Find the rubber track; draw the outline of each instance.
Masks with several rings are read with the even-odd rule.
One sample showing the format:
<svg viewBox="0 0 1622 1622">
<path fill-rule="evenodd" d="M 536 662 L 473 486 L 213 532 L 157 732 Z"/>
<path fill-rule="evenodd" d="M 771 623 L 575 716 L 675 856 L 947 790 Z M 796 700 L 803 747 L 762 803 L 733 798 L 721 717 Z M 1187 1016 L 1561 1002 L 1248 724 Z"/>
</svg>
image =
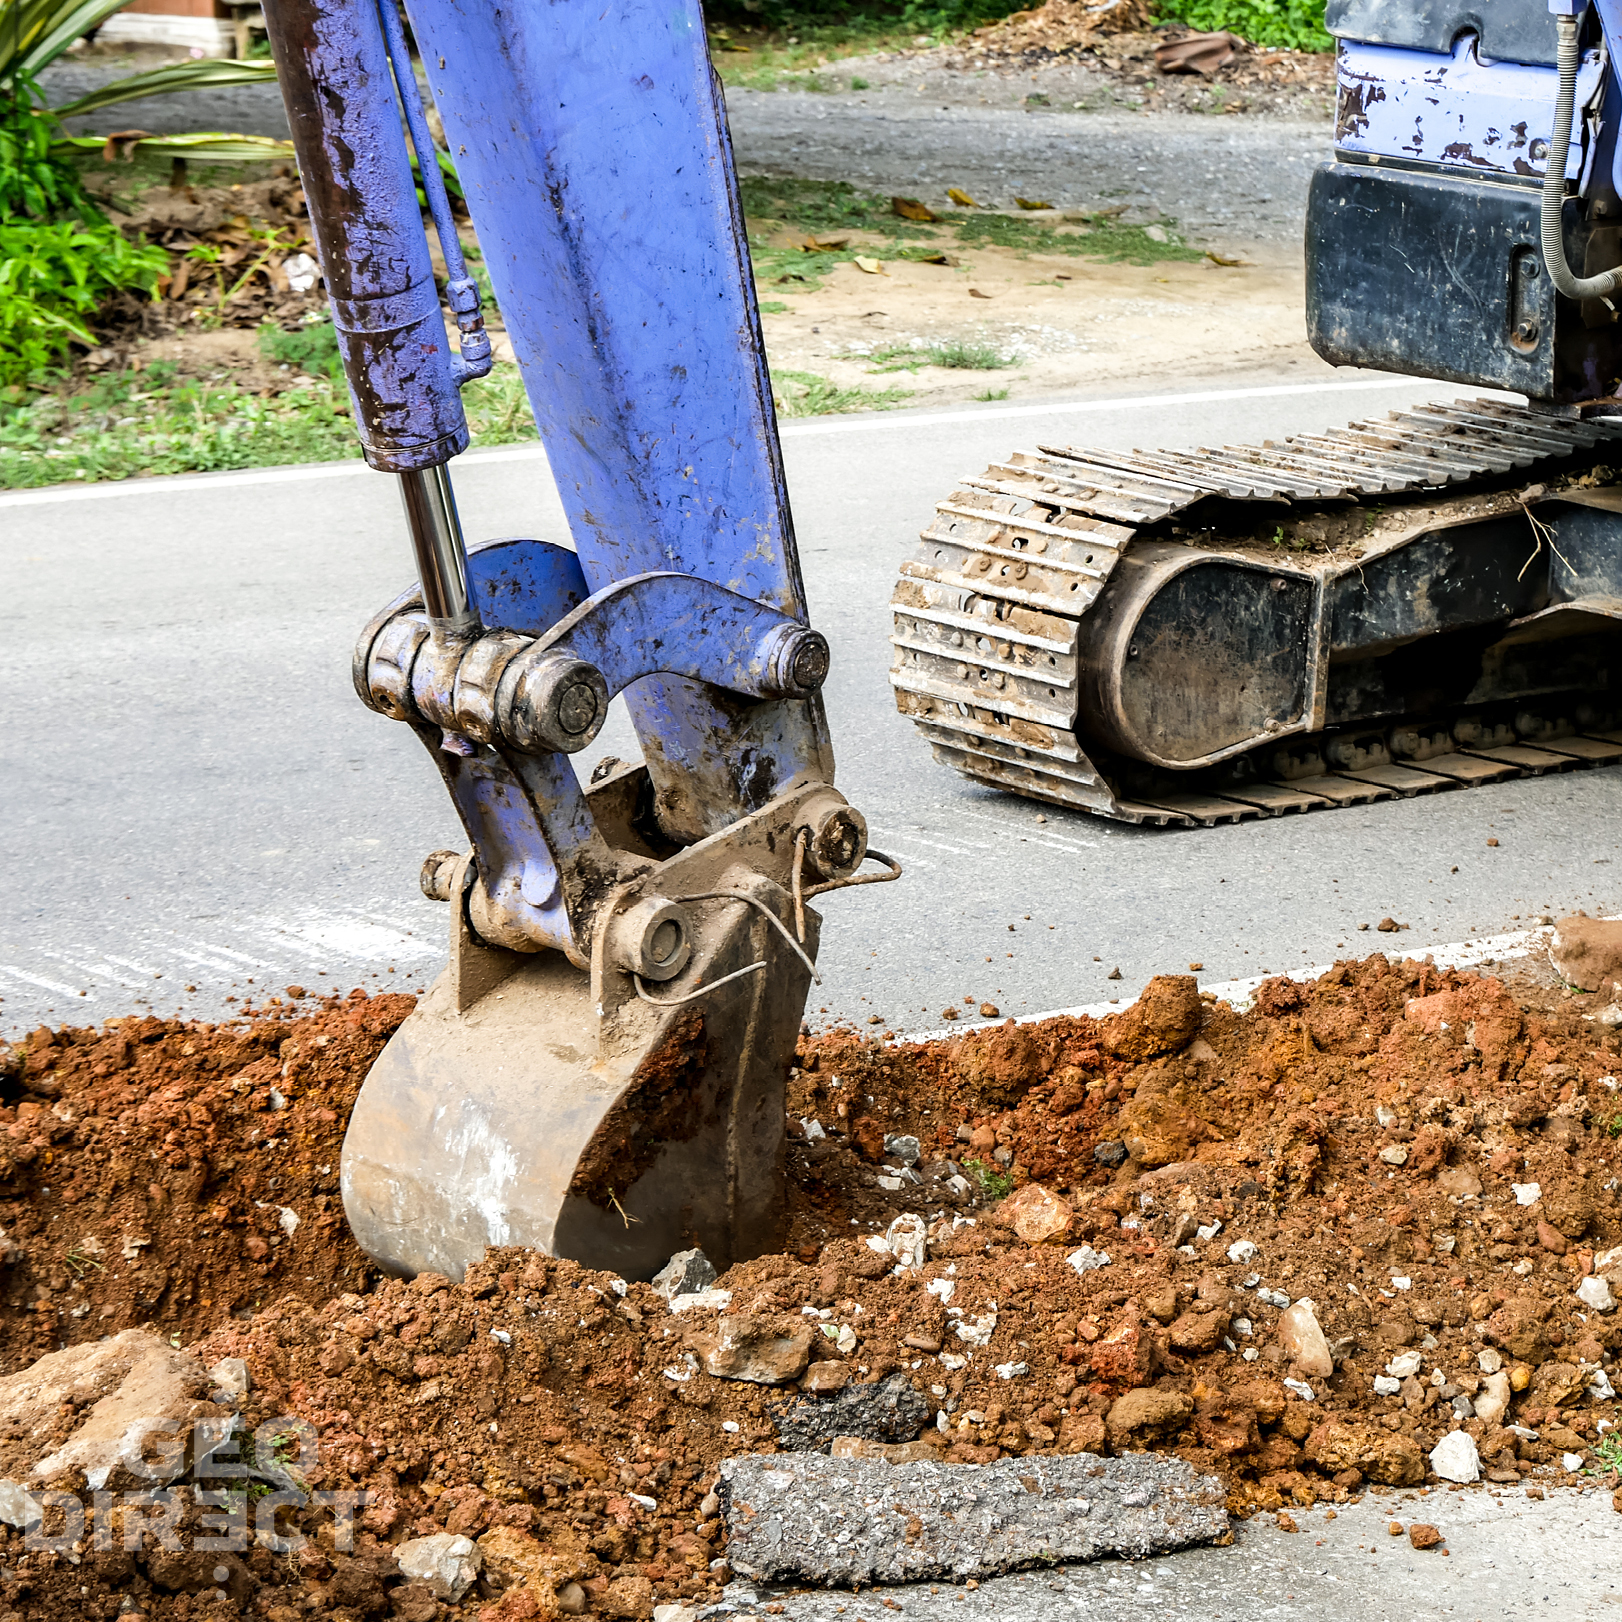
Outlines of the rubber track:
<svg viewBox="0 0 1622 1622">
<path fill-rule="evenodd" d="M 1622 760 L 1622 732 L 1521 742 L 1502 738 L 1407 765 L 1377 760 L 1308 778 L 1251 784 L 1219 793 L 1123 798 L 1081 748 L 1076 733 L 1080 623 L 1139 529 L 1175 517 L 1210 497 L 1264 503 L 1357 501 L 1391 494 L 1459 490 L 1478 479 L 1517 471 L 1553 473 L 1561 459 L 1622 437 L 1622 421 L 1562 419 L 1484 398 L 1391 413 L 1388 420 L 1257 445 L 1172 453 L 1118 452 L 1047 446 L 1015 454 L 968 478 L 940 505 L 914 556 L 903 563 L 894 596 L 892 684 L 898 705 L 930 742 L 936 759 L 988 785 L 1121 821 L 1190 827 L 1372 801 Z"/>
</svg>

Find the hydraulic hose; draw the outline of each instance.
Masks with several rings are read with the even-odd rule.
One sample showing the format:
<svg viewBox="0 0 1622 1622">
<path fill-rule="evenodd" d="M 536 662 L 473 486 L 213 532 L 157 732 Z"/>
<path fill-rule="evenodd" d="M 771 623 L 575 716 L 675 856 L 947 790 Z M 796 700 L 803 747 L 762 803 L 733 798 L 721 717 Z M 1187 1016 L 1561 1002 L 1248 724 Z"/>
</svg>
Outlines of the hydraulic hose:
<svg viewBox="0 0 1622 1622">
<path fill-rule="evenodd" d="M 1557 99 L 1541 196 L 1540 233 L 1543 257 L 1558 293 L 1574 301 L 1606 297 L 1622 286 L 1622 266 L 1592 277 L 1574 277 L 1566 258 L 1562 217 L 1565 194 L 1567 158 L 1574 108 L 1579 57 L 1578 18 L 1560 14 L 1555 18 L 1557 29 Z"/>
</svg>

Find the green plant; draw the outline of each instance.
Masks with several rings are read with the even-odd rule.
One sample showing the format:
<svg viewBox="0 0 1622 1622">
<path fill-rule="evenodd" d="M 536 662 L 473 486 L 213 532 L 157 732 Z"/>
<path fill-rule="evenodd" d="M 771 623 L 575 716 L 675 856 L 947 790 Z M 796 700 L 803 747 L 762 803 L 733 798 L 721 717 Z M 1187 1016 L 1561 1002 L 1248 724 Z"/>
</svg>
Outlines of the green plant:
<svg viewBox="0 0 1622 1622">
<path fill-rule="evenodd" d="M 778 415 L 787 418 L 802 417 L 866 409 L 888 409 L 911 397 L 912 391 L 897 389 L 870 390 L 859 388 L 843 388 L 816 374 L 794 371 L 780 371 L 772 374 L 773 396 Z"/>
<path fill-rule="evenodd" d="M 1013 1191 L 1013 1176 L 976 1159 L 967 1159 L 963 1163 L 989 1200 L 1000 1200 Z"/>
<path fill-rule="evenodd" d="M 74 340 L 90 346 L 95 342 L 86 322 L 104 298 L 122 288 L 133 288 L 151 296 L 167 266 L 167 255 L 158 247 L 130 242 L 97 215 L 89 221 L 0 222 L 0 384 L 15 384 L 55 362 Z"/>
<path fill-rule="evenodd" d="M 982 392 L 973 396 L 976 401 L 985 402 L 999 401 L 1008 399 L 1010 392 L 1008 388 L 994 390 L 989 388 Z"/>
<path fill-rule="evenodd" d="M 257 348 L 266 359 L 313 376 L 324 375 L 338 382 L 343 377 L 336 332 L 328 316 L 323 314 L 319 320 L 305 323 L 290 331 L 271 323 L 260 326 L 256 338 Z"/>
<path fill-rule="evenodd" d="M 1259 46 L 1322 52 L 1333 51 L 1335 43 L 1324 27 L 1324 6 L 1311 0 L 1165 0 L 1162 20 L 1178 20 L 1200 31 L 1229 31 Z"/>
<path fill-rule="evenodd" d="M 1614 1427 L 1589 1450 L 1590 1460 L 1583 1472 L 1586 1476 L 1622 1471 L 1622 1432 Z"/>
<path fill-rule="evenodd" d="M 851 87 L 853 91 L 862 91 L 870 88 L 869 81 L 858 76 L 851 79 Z"/>
<path fill-rule="evenodd" d="M 780 300 L 761 300 L 757 306 L 761 314 L 772 314 L 791 313 L 790 306 Z"/>
<path fill-rule="evenodd" d="M 1615 1115 L 1604 1125 L 1604 1129 L 1610 1137 L 1614 1139 L 1622 1136 L 1622 1112 Z"/>
<path fill-rule="evenodd" d="M 946 369 L 975 370 L 994 370 L 1020 365 L 1018 358 L 1006 356 L 989 345 L 969 343 L 961 340 L 953 340 L 924 348 L 896 346 L 876 351 L 869 358 L 879 363 L 868 370 L 875 374 L 906 370 L 915 372 L 922 365 L 931 365 Z"/>
</svg>

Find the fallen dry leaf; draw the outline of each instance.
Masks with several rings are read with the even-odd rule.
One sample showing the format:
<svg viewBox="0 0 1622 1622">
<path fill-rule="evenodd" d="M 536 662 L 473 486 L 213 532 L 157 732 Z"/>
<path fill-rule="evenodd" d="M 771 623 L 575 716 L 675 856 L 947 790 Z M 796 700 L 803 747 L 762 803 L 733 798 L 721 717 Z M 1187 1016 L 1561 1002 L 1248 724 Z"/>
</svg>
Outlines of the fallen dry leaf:
<svg viewBox="0 0 1622 1622">
<path fill-rule="evenodd" d="M 853 261 L 858 269 L 868 274 L 887 274 L 881 262 L 875 259 L 862 256 L 856 256 Z"/>
<path fill-rule="evenodd" d="M 1249 263 L 1239 258 L 1228 257 L 1211 250 L 1206 250 L 1205 257 L 1217 265 L 1227 267 L 1239 267 Z"/>
<path fill-rule="evenodd" d="M 947 192 L 948 198 L 953 202 L 965 207 L 974 208 L 979 206 L 971 196 L 959 188 L 950 187 Z"/>
<path fill-rule="evenodd" d="M 994 296 L 975 288 L 971 287 L 968 294 L 972 297 L 982 299 L 989 299 Z"/>
<path fill-rule="evenodd" d="M 1206 75 L 1212 74 L 1235 56 L 1238 42 L 1233 35 L 1222 32 L 1189 35 L 1182 39 L 1157 45 L 1154 52 L 1157 69 L 1165 73 L 1191 72 Z"/>
<path fill-rule="evenodd" d="M 1054 206 L 1050 201 L 1032 200 L 1017 195 L 1014 200 L 1020 209 L 1030 211 L 1051 210 Z"/>
<path fill-rule="evenodd" d="M 919 200 L 894 195 L 891 199 L 892 212 L 901 217 L 919 222 L 936 222 L 940 217 Z"/>
<path fill-rule="evenodd" d="M 849 244 L 849 237 L 830 239 L 820 239 L 813 236 L 807 236 L 800 244 L 802 251 L 809 252 L 832 251 L 844 248 Z"/>
<path fill-rule="evenodd" d="M 918 263 L 957 267 L 960 261 L 944 253 L 938 253 L 920 257 L 914 261 Z"/>
</svg>

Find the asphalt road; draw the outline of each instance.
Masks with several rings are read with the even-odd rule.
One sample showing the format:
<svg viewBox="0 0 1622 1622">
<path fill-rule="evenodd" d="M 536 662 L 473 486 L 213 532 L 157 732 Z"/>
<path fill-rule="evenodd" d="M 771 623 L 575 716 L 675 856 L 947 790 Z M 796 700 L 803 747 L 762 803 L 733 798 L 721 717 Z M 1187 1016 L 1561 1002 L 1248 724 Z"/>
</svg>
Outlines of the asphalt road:
<svg viewBox="0 0 1622 1622">
<path fill-rule="evenodd" d="M 348 684 L 349 645 L 361 625 L 408 577 L 406 540 L 390 481 L 353 463 L 0 496 L 0 586 L 10 617 L 0 663 L 8 882 L 0 899 L 0 1029 L 103 1018 L 142 1006 L 215 1018 L 253 987 L 422 984 L 443 960 L 444 913 L 415 891 L 420 857 L 460 837 L 437 777 L 405 731 L 360 707 Z M 897 1031 L 935 1028 L 942 1008 L 972 995 L 1015 1015 L 1102 1001 L 1197 960 L 1211 986 L 1395 943 L 1408 952 L 1515 927 L 1512 914 L 1615 909 L 1618 769 L 1212 830 L 1156 831 L 1104 823 L 979 789 L 935 763 L 890 702 L 886 605 L 898 562 L 951 479 L 1016 446 L 1056 439 L 1121 447 L 1243 441 L 1316 428 L 1452 391 L 1428 384 L 1331 374 L 1236 381 L 1235 388 L 791 422 L 785 450 L 814 616 L 834 647 L 828 698 L 843 788 L 908 870 L 904 881 L 828 898 L 818 1019 L 881 1017 Z M 470 537 L 523 533 L 566 538 L 540 451 L 518 447 L 463 457 L 455 477 Z M 1356 932 L 1390 913 L 1411 927 L 1397 938 Z M 601 752 L 635 753 L 624 727 L 611 721 Z"/>
<path fill-rule="evenodd" d="M 726 98 L 740 171 L 850 182 L 870 191 L 924 196 L 944 206 L 947 187 L 964 188 L 983 205 L 1011 210 L 1016 196 L 1036 194 L 1060 207 L 1096 207 L 1125 202 L 1133 219 L 1170 216 L 1197 240 L 1235 244 L 1300 243 L 1310 173 L 1329 151 L 1329 124 L 1296 120 L 1178 113 L 1048 112 L 1034 115 L 1004 107 L 941 106 L 901 89 L 814 94 L 730 89 Z M 287 138 L 288 129 L 278 89 L 258 86 L 162 97 L 116 106 L 70 123 L 74 132 L 104 134 L 129 127 L 133 117 L 144 129 L 169 133 L 222 130 Z M 63 62 L 42 76 L 48 99 L 60 105 L 121 74 L 104 67 Z"/>
<path fill-rule="evenodd" d="M 729 1589 L 738 1622 L 778 1605 L 784 1622 L 959 1622 L 1131 1622 L 1175 1618 L 1198 1622 L 1452 1622 L 1595 1622 L 1615 1615 L 1622 1599 L 1616 1552 L 1622 1525 L 1606 1491 L 1552 1488 L 1544 1502 L 1529 1501 L 1518 1489 L 1383 1493 L 1346 1508 L 1293 1512 L 1299 1531 L 1282 1532 L 1271 1514 L 1234 1524 L 1235 1542 L 1231 1547 L 1190 1549 L 1142 1562 L 1109 1561 L 985 1580 L 974 1590 L 948 1583 L 862 1592 Z M 1415 1552 L 1406 1537 L 1389 1534 L 1392 1523 L 1437 1525 L 1447 1551 Z"/>
</svg>

